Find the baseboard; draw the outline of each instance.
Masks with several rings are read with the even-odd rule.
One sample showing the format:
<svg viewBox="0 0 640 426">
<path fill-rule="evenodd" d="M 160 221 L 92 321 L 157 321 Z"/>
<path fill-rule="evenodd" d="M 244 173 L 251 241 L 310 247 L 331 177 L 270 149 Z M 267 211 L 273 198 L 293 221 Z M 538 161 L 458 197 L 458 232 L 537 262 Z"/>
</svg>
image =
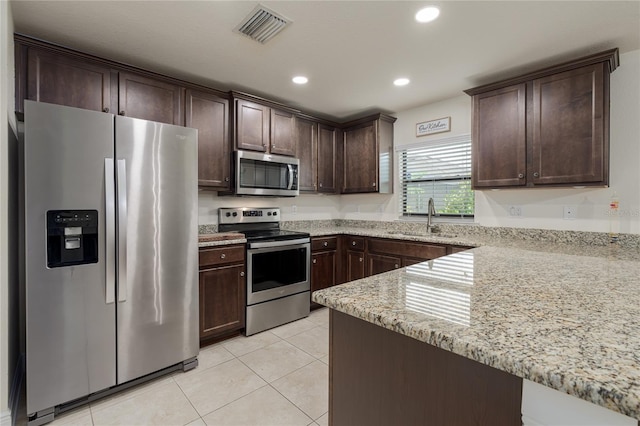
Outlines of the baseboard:
<svg viewBox="0 0 640 426">
<path fill-rule="evenodd" d="M 9 423 L 5 423 L 4 412 L 1 425 L 4 426 L 5 424 L 15 426 L 18 416 L 18 411 L 20 402 L 21 392 L 24 376 L 24 369 L 25 363 L 24 354 L 21 354 L 16 364 L 13 381 L 10 392 L 9 399 Z"/>
<path fill-rule="evenodd" d="M 0 412 L 0 426 L 8 426 L 13 425 L 15 420 L 12 419 L 12 414 L 11 416 L 12 411 L 10 409 L 5 411 Z"/>
</svg>

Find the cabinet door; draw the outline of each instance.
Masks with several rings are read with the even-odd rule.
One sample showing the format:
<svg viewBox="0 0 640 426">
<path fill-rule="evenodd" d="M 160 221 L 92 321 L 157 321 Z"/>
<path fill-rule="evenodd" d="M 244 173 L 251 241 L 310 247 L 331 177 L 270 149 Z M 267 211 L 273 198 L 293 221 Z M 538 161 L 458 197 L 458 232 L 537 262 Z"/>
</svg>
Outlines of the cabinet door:
<svg viewBox="0 0 640 426">
<path fill-rule="evenodd" d="M 367 254 L 367 267 L 368 275 L 373 275 L 397 269 L 402 266 L 402 261 L 400 257 L 380 255 L 374 254 Z"/>
<path fill-rule="evenodd" d="M 186 94 L 186 126 L 198 129 L 198 186 L 212 189 L 229 190 L 230 186 L 230 144 L 228 128 L 229 118 L 228 112 L 229 108 L 229 101 L 214 94 L 187 89 Z"/>
<path fill-rule="evenodd" d="M 533 162 L 532 170 L 534 184 L 584 183 L 606 182 L 608 159 L 604 158 L 605 144 L 609 142 L 604 121 L 605 100 L 605 64 L 598 64 L 534 80 L 533 85 Z"/>
<path fill-rule="evenodd" d="M 318 152 L 317 156 L 318 170 L 318 187 L 316 191 L 326 193 L 338 193 L 337 179 L 338 131 L 336 128 L 321 124 L 318 127 Z"/>
<path fill-rule="evenodd" d="M 201 270 L 199 275 L 200 305 L 200 338 L 211 338 L 229 332 L 242 329 L 245 325 L 245 290 L 244 264 Z"/>
<path fill-rule="evenodd" d="M 178 86 L 132 73 L 119 72 L 119 105 L 118 114 L 130 117 L 177 125 L 184 125 L 183 103 L 184 89 Z"/>
<path fill-rule="evenodd" d="M 336 284 L 336 251 L 332 249 L 332 251 L 313 253 L 311 263 L 311 292 L 312 292 L 333 286 Z"/>
<path fill-rule="evenodd" d="M 473 99 L 472 183 L 474 188 L 526 185 L 526 84 L 520 84 L 476 95 Z"/>
<path fill-rule="evenodd" d="M 276 154 L 290 156 L 296 156 L 296 147 L 294 115 L 291 113 L 274 109 L 271 109 L 270 130 L 270 144 L 271 142 L 270 151 L 272 154 Z"/>
<path fill-rule="evenodd" d="M 266 152 L 269 145 L 270 131 L 270 108 L 265 106 L 244 100 L 238 99 L 236 102 L 236 145 L 238 149 L 243 149 L 255 151 Z"/>
<path fill-rule="evenodd" d="M 27 99 L 37 101 L 97 111 L 109 112 L 111 109 L 111 69 L 87 61 L 79 60 L 34 48 L 28 48 L 27 78 Z"/>
<path fill-rule="evenodd" d="M 317 123 L 306 119 L 296 118 L 297 153 L 300 163 L 300 167 L 298 177 L 298 183 L 300 191 L 316 191 L 318 169 L 317 168 L 318 161 L 317 140 Z"/>
<path fill-rule="evenodd" d="M 350 281 L 366 277 L 365 276 L 365 268 L 364 253 L 359 251 L 347 250 L 346 259 L 346 281 Z"/>
<path fill-rule="evenodd" d="M 354 128 L 345 130 L 344 139 L 344 150 L 343 193 L 362 193 L 377 192 L 378 178 L 378 152 L 376 128 L 376 122 L 374 121 Z"/>
</svg>

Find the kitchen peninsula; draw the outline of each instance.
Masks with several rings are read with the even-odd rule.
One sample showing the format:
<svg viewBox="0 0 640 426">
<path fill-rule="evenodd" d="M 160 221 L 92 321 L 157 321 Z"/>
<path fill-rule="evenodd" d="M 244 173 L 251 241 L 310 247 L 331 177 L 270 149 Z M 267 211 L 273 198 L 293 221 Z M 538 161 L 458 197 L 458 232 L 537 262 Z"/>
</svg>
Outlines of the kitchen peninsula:
<svg viewBox="0 0 640 426">
<path fill-rule="evenodd" d="M 484 240 L 480 247 L 315 292 L 312 300 L 331 309 L 330 344 L 330 424 L 385 424 L 389 419 L 406 424 L 445 424 L 520 424 L 522 378 L 526 379 L 640 420 L 640 261 L 640 248 L 630 247 L 493 238 Z"/>
</svg>

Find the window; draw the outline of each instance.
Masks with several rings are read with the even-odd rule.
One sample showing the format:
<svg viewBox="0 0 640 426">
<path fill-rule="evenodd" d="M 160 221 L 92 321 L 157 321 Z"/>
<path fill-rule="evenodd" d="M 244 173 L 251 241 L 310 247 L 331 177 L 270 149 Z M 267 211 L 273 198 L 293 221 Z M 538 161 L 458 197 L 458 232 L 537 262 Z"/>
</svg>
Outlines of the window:
<svg viewBox="0 0 640 426">
<path fill-rule="evenodd" d="M 402 147 L 399 151 L 401 192 L 401 210 L 403 216 L 427 215 L 428 199 L 433 198 L 436 211 L 439 216 L 467 218 L 474 217 L 474 193 L 471 187 L 471 140 L 469 135 L 465 135 Z"/>
</svg>

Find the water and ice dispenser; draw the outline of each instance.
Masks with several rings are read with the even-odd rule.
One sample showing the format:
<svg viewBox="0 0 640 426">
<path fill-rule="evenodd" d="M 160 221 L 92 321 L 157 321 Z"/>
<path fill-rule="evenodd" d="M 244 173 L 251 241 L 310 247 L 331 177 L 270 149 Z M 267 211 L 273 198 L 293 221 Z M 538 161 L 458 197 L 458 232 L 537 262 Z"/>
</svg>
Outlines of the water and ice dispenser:
<svg viewBox="0 0 640 426">
<path fill-rule="evenodd" d="M 93 263 L 98 263 L 98 212 L 94 210 L 53 210 L 47 212 L 47 267 L 52 268 Z"/>
</svg>

